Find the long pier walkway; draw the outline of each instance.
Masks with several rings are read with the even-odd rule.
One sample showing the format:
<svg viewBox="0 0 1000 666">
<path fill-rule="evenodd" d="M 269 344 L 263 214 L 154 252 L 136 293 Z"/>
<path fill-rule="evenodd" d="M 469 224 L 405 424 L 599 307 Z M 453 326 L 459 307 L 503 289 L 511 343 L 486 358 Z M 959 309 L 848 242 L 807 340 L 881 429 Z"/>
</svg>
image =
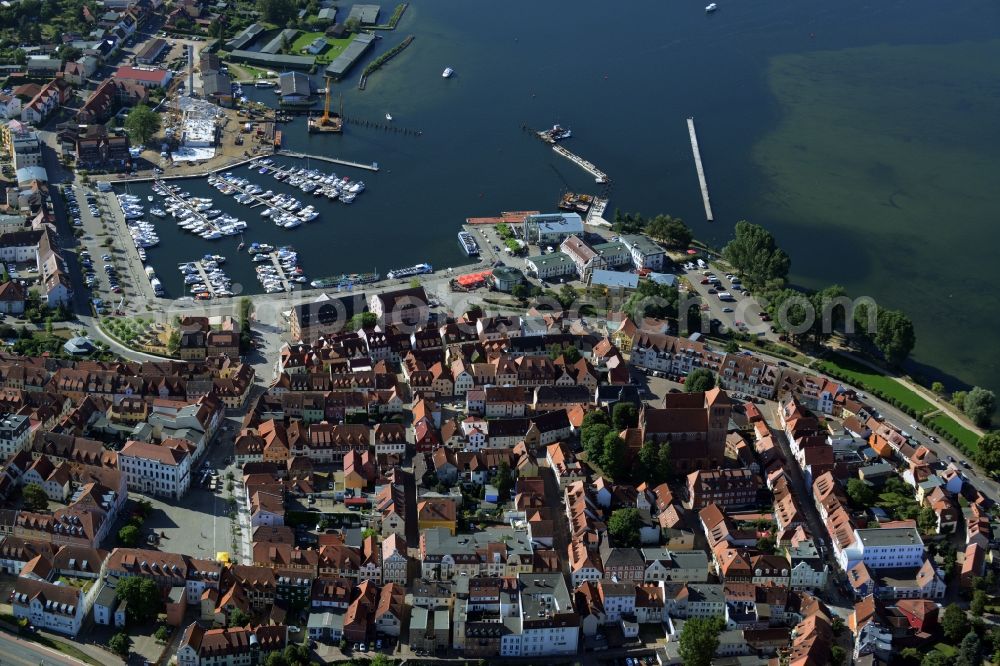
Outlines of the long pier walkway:
<svg viewBox="0 0 1000 666">
<path fill-rule="evenodd" d="M 700 153 L 694 121 L 693 117 L 688 117 L 687 122 L 692 150 L 707 220 L 710 222 L 714 220 L 710 202 L 708 188 Z"/>
<path fill-rule="evenodd" d="M 295 152 L 282 151 L 280 155 L 305 159 L 310 159 L 322 161 L 376 172 L 380 171 L 377 161 L 370 164 L 361 163 L 327 156 L 313 155 Z"/>
<path fill-rule="evenodd" d="M 587 160 L 573 153 L 567 149 L 559 145 L 555 145 L 551 148 L 556 152 L 582 168 L 593 176 L 598 183 L 606 183 L 610 181 L 609 177 L 595 165 Z"/>
</svg>

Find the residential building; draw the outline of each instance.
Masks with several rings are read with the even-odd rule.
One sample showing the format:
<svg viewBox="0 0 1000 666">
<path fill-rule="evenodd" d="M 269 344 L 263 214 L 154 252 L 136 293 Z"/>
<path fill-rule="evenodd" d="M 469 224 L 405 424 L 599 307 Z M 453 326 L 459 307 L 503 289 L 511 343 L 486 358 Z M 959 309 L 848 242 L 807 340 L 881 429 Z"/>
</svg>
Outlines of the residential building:
<svg viewBox="0 0 1000 666">
<path fill-rule="evenodd" d="M 119 467 L 125 476 L 128 489 L 159 496 L 165 496 L 179 499 L 185 495 L 191 483 L 192 450 L 193 445 L 184 440 L 167 440 L 159 444 L 129 440 L 118 454 Z"/>
</svg>

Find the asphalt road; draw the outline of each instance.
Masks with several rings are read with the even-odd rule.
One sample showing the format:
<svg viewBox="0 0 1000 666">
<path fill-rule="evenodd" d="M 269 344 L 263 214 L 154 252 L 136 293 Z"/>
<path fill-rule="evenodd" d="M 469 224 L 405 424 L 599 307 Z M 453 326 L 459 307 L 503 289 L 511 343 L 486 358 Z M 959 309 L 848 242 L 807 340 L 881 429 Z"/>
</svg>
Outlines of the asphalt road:
<svg viewBox="0 0 1000 666">
<path fill-rule="evenodd" d="M 4 632 L 0 632 L 0 666 L 76 666 L 83 663 L 46 647 L 23 639 Z"/>
</svg>

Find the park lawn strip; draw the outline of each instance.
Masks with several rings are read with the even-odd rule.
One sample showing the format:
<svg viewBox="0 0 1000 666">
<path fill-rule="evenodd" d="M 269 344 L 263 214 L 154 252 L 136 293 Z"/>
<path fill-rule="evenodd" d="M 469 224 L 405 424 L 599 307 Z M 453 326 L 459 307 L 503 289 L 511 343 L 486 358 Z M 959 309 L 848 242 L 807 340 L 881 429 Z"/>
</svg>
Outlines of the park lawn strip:
<svg viewBox="0 0 1000 666">
<path fill-rule="evenodd" d="M 979 436 L 967 429 L 963 427 L 955 420 L 945 414 L 941 413 L 932 417 L 926 421 L 928 425 L 935 427 L 944 433 L 961 447 L 962 449 L 971 454 L 978 450 Z"/>
<path fill-rule="evenodd" d="M 346 38 L 338 39 L 326 37 L 324 32 L 304 32 L 295 39 L 290 47 L 290 52 L 297 54 L 304 52 L 307 47 L 317 38 L 325 38 L 329 47 L 318 55 L 318 60 L 330 61 L 340 55 L 354 38 L 353 34 Z"/>
<path fill-rule="evenodd" d="M 816 369 L 827 374 L 843 379 L 863 389 L 875 393 L 884 398 L 892 398 L 918 414 L 924 413 L 935 409 L 933 405 L 913 391 L 904 386 L 891 377 L 882 374 L 868 367 L 841 356 L 834 354 L 816 365 Z"/>
</svg>

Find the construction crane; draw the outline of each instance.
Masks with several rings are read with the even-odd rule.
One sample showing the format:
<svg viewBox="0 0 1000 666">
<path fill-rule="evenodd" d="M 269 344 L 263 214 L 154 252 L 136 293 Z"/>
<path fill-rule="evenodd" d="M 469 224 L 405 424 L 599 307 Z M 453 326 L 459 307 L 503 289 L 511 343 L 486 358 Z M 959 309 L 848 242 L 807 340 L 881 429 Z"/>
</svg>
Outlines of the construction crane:
<svg viewBox="0 0 1000 666">
<path fill-rule="evenodd" d="M 342 132 L 343 128 L 343 99 L 341 95 L 340 100 L 340 111 L 332 114 L 330 112 L 331 92 L 332 86 L 330 77 L 326 77 L 326 88 L 323 115 L 318 118 L 309 117 L 308 128 L 309 132 Z"/>
</svg>

